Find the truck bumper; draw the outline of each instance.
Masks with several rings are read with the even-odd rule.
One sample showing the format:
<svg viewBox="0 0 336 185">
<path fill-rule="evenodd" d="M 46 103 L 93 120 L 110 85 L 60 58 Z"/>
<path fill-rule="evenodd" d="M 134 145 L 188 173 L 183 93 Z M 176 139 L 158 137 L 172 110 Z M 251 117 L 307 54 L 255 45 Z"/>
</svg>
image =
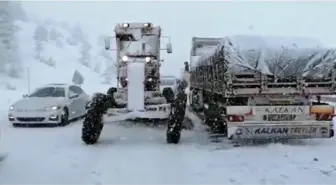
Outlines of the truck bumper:
<svg viewBox="0 0 336 185">
<path fill-rule="evenodd" d="M 334 136 L 333 124 L 329 121 L 311 121 L 313 122 L 301 123 L 276 123 L 278 124 L 270 123 L 252 123 L 254 124 L 246 123 L 239 124 L 235 123 L 228 123 L 228 137 L 233 140 L 244 140 L 251 139 L 249 140 L 280 139 L 297 139 L 320 138 L 330 138 Z"/>
<path fill-rule="evenodd" d="M 145 120 L 143 121 L 150 120 L 161 120 L 168 119 L 170 112 L 170 104 L 163 104 L 159 105 L 155 105 L 145 106 L 146 110 L 144 111 L 129 111 L 126 109 L 117 109 L 113 108 L 108 110 L 107 113 L 107 117 L 104 119 L 107 121 L 116 121 L 129 120 L 140 121 Z"/>
</svg>

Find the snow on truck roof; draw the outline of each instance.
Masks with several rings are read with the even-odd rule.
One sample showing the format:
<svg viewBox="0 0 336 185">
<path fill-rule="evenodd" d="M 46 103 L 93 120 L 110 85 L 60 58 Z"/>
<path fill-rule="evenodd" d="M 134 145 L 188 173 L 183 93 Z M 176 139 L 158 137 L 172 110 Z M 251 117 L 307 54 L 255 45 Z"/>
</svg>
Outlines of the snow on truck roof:
<svg viewBox="0 0 336 185">
<path fill-rule="evenodd" d="M 262 36 L 240 35 L 224 37 L 219 44 L 211 49 L 207 47 L 207 51 L 202 53 L 195 62 L 192 67 L 196 67 L 206 63 L 208 59 L 223 51 L 227 62 L 233 73 L 242 71 L 243 70 L 252 70 L 262 72 L 260 73 L 286 77 L 299 75 L 306 76 L 311 76 L 315 78 L 322 78 L 329 74 L 330 69 L 332 68 L 336 57 L 336 49 L 324 48 L 318 40 L 312 38 L 298 37 L 286 37 L 274 36 L 268 37 Z"/>
</svg>

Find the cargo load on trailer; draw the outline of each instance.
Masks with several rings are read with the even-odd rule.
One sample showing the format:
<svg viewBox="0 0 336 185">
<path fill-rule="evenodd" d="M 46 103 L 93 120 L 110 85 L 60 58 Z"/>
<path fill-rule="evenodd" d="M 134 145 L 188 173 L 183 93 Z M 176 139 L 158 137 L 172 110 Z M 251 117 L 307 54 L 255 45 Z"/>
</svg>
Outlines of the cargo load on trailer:
<svg viewBox="0 0 336 185">
<path fill-rule="evenodd" d="M 336 64 L 335 66 L 336 49 L 323 48 L 315 46 L 301 47 L 293 41 L 290 45 L 267 44 L 267 37 L 241 36 L 231 36 L 222 38 L 193 38 L 190 62 L 190 86 L 191 90 L 190 101 L 191 108 L 201 116 L 214 132 L 220 133 L 234 139 L 258 139 L 299 138 L 327 138 L 333 136 L 332 119 L 334 112 L 333 107 L 320 102 L 321 95 L 330 95 L 335 94 Z"/>
</svg>

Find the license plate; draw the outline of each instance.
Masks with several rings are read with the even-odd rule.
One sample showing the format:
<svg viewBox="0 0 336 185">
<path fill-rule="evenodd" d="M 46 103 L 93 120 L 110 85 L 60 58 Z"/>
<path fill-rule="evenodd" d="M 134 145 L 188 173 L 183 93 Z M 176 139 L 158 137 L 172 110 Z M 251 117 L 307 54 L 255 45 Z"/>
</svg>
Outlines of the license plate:
<svg viewBox="0 0 336 185">
<path fill-rule="evenodd" d="M 273 114 L 271 115 L 267 115 L 267 120 L 270 121 L 291 121 L 295 120 L 296 116 L 297 115 L 278 114 Z"/>
</svg>

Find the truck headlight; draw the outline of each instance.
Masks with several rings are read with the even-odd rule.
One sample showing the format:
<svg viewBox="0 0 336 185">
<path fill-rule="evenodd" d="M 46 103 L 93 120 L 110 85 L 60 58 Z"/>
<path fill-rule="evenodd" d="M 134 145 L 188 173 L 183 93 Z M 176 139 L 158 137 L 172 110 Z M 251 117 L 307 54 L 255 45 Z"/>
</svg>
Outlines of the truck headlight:
<svg viewBox="0 0 336 185">
<path fill-rule="evenodd" d="M 122 59 L 122 61 L 126 62 L 127 60 L 128 62 L 128 57 L 127 56 L 123 56 Z"/>
<path fill-rule="evenodd" d="M 50 107 L 46 107 L 45 110 L 49 111 L 52 110 L 56 110 L 60 109 L 60 106 L 54 106 Z"/>
<path fill-rule="evenodd" d="M 151 24 L 150 23 L 146 23 L 145 22 L 144 27 L 151 27 Z"/>
<path fill-rule="evenodd" d="M 15 110 L 15 107 L 14 106 L 10 106 L 9 109 L 11 111 Z"/>
<path fill-rule="evenodd" d="M 151 58 L 150 57 L 146 57 L 145 60 L 146 62 L 150 62 L 151 60 Z"/>
<path fill-rule="evenodd" d="M 129 24 L 128 23 L 124 23 L 123 26 L 124 28 L 128 28 L 129 26 Z"/>
</svg>

